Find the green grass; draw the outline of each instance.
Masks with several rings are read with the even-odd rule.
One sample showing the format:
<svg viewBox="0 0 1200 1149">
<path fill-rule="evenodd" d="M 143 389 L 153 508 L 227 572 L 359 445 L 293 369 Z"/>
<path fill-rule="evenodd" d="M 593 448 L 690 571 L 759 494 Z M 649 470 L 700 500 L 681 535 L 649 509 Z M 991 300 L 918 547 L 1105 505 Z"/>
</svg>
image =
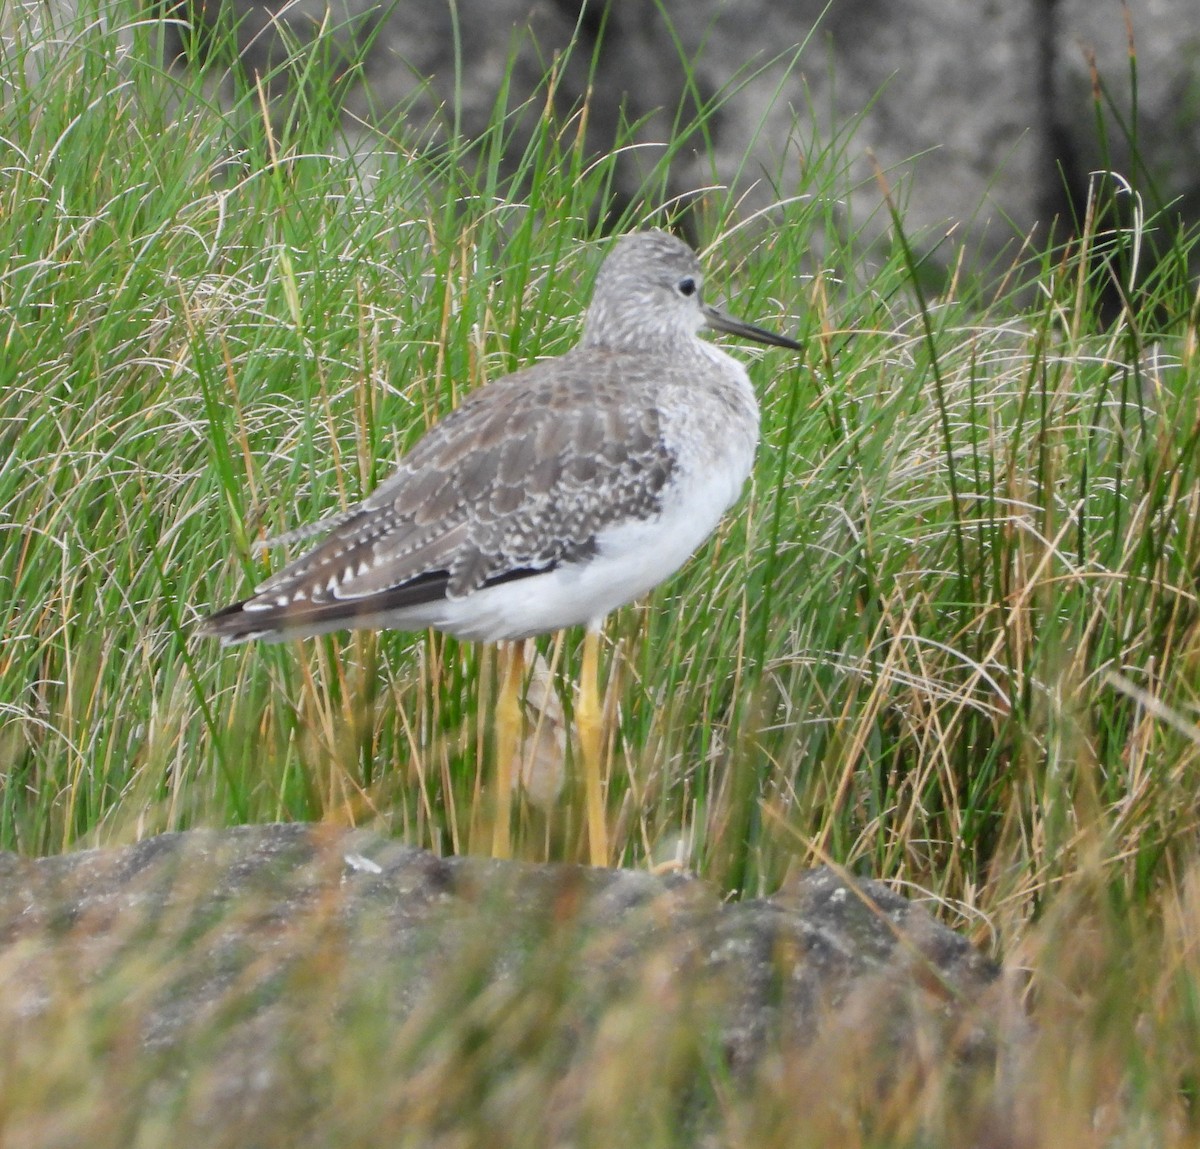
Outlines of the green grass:
<svg viewBox="0 0 1200 1149">
<path fill-rule="evenodd" d="M 713 284 L 743 316 L 808 339 L 805 356 L 741 348 L 763 400 L 763 441 L 752 487 L 710 544 L 668 585 L 609 620 L 606 650 L 613 759 L 608 811 L 622 865 L 685 864 L 737 895 L 773 892 L 789 867 L 832 860 L 931 898 L 945 919 L 1032 972 L 1046 1036 L 1026 1082 L 1034 1125 L 1082 1145 L 1152 1126 L 1157 1144 L 1185 1143 L 1200 1066 L 1196 1003 L 1200 645 L 1195 302 L 1186 271 L 1196 239 L 1163 214 L 1104 231 L 1105 205 L 1081 221 L 1083 238 L 1034 256 L 998 295 L 926 274 L 899 217 L 892 248 L 869 247 L 844 211 L 852 136 L 813 144 L 797 166 L 771 175 L 782 201 L 768 219 L 743 227 L 733 197 L 714 190 L 695 208 Z M 442 852 L 486 852 L 490 843 L 490 660 L 479 650 L 433 635 L 360 635 L 226 652 L 193 636 L 198 617 L 242 593 L 270 569 L 251 544 L 358 500 L 385 476 L 404 449 L 473 387 L 571 345 L 599 258 L 615 156 L 589 159 L 580 147 L 583 119 L 543 119 L 515 169 L 500 161 L 513 121 L 500 106 L 490 136 L 472 146 L 447 131 L 429 151 L 353 159 L 338 145 L 335 110 L 320 103 L 321 58 L 301 58 L 305 113 L 264 118 L 260 91 L 244 77 L 228 109 L 207 95 L 211 85 L 159 65 L 153 24 L 89 23 L 86 14 L 56 35 L 35 34 L 12 13 L 0 62 L 0 844 L 29 855 L 127 841 L 163 830 L 285 818 L 368 825 Z M 517 855 L 554 861 L 582 858 L 582 800 L 567 758 L 563 796 L 548 808 L 518 804 Z M 619 229 L 669 222 L 665 170 L 657 168 Z M 579 635 L 545 643 L 569 703 Z M 679 129 L 674 149 L 703 145 L 707 110 Z M 1147 236 L 1170 253 L 1155 269 L 1138 263 Z M 1097 1126 L 1089 1124 L 1114 1080 L 1125 1090 Z"/>
</svg>

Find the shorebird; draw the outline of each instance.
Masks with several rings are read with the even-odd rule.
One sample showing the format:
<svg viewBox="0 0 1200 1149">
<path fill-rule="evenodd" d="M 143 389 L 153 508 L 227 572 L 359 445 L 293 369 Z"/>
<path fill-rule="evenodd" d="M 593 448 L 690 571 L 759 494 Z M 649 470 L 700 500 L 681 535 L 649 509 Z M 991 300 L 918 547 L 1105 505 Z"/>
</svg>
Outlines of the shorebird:
<svg viewBox="0 0 1200 1149">
<path fill-rule="evenodd" d="M 740 494 L 752 467 L 760 428 L 757 399 L 743 365 L 697 334 L 705 327 L 781 348 L 802 350 L 801 343 L 733 318 L 702 301 L 702 264 L 686 243 L 655 229 L 618 239 L 599 270 L 580 340 L 571 350 L 484 385 L 423 436 L 388 479 L 361 503 L 267 543 L 294 543 L 322 533 L 328 537 L 257 587 L 251 596 L 206 618 L 200 630 L 227 643 L 285 640 L 344 629 L 435 629 L 465 640 L 512 644 L 496 706 L 497 790 L 493 853 L 508 856 L 512 759 L 520 729 L 521 644 L 526 638 L 579 625 L 586 626 L 576 716 L 584 775 L 590 861 L 597 866 L 609 863 L 602 771 L 602 715 L 597 682 L 598 632 L 606 615 L 669 578 L 709 536 Z"/>
</svg>

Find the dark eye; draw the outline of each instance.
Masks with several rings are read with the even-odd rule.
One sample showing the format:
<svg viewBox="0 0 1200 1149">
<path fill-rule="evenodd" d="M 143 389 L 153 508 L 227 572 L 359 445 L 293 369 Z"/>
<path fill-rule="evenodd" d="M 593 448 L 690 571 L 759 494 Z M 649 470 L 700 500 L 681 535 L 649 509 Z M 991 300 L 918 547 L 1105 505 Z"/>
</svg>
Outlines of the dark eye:
<svg viewBox="0 0 1200 1149">
<path fill-rule="evenodd" d="M 693 296 L 697 290 L 697 285 L 695 281 L 692 277 L 685 277 L 678 282 L 677 289 L 682 296 L 689 297 Z"/>
</svg>

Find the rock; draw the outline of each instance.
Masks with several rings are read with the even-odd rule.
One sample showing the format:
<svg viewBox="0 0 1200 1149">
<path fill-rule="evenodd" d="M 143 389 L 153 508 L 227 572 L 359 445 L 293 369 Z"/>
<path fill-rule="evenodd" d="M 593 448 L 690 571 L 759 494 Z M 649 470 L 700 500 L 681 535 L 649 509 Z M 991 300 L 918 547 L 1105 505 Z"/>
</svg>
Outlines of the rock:
<svg viewBox="0 0 1200 1149">
<path fill-rule="evenodd" d="M 277 99 L 289 84 L 279 67 L 298 46 L 312 45 L 320 34 L 337 66 L 362 62 L 341 94 L 348 133 L 362 151 L 380 145 L 371 129 L 382 129 L 387 144 L 403 139 L 410 148 L 439 149 L 458 132 L 466 142 L 482 137 L 492 122 L 508 75 L 503 173 L 513 175 L 539 126 L 547 99 L 546 76 L 554 68 L 553 108 L 563 125 L 590 99 L 584 143 L 591 156 L 611 150 L 623 118 L 637 126 L 632 140 L 650 150 L 649 156 L 636 149 L 625 151 L 616 164 L 614 203 L 618 210 L 641 196 L 643 178 L 661 152 L 687 88 L 685 67 L 674 49 L 659 57 L 656 49 L 669 38 L 657 5 L 644 0 L 615 7 L 605 16 L 598 4 L 532 2 L 528 0 L 428 0 L 396 6 L 373 0 L 228 0 L 183 0 L 174 10 L 204 31 L 210 45 L 223 21 L 235 24 L 239 55 L 248 77 L 276 77 L 269 88 Z M 171 54 L 180 62 L 187 56 L 184 39 L 173 29 Z M 602 27 L 606 49 L 593 76 Z M 564 149 L 569 151 L 575 129 L 569 129 Z"/>
<path fill-rule="evenodd" d="M 170 56 L 202 59 L 223 25 L 236 24 L 238 50 L 249 76 L 270 76 L 292 47 L 325 40 L 324 74 L 338 85 L 351 146 L 443 149 L 456 129 L 469 141 L 485 133 L 513 58 L 502 168 L 517 172 L 547 102 L 546 74 L 555 73 L 550 104 L 563 123 L 588 99 L 584 152 L 591 157 L 610 151 L 626 123 L 637 125 L 617 163 L 611 210 L 660 208 L 665 188 L 643 181 L 675 130 L 720 94 L 705 131 L 672 158 L 665 196 L 683 202 L 714 184 L 728 188 L 742 219 L 783 197 L 812 192 L 803 169 L 827 153 L 853 177 L 837 193 L 846 231 L 879 240 L 892 227 L 873 174 L 877 163 L 893 186 L 911 236 L 932 267 L 953 268 L 965 243 L 968 268 L 1000 275 L 1021 241 L 1047 236 L 1056 219 L 1059 239 L 1083 216 L 1090 171 L 1109 167 L 1140 186 L 1149 212 L 1168 204 L 1188 223 L 1200 218 L 1199 52 L 1188 0 L 1139 0 L 1128 7 L 1137 64 L 1136 117 L 1125 10 L 1119 0 L 1035 0 L 967 5 L 948 0 L 912 0 L 902 7 L 877 0 L 811 0 L 785 5 L 759 0 L 459 0 L 417 0 L 397 6 L 362 0 L 171 0 L 161 10 L 191 21 L 200 33 L 188 46 L 173 23 L 166 30 Z M 34 34 L 59 35 L 71 22 L 76 0 L 39 5 L 23 0 L 0 18 L 3 35 L 24 19 Z M 1105 132 L 1099 134 L 1093 98 L 1093 66 L 1103 85 Z M 269 88 L 278 96 L 287 81 L 278 75 Z M 574 141 L 574 122 L 565 130 L 566 151 Z"/>
<path fill-rule="evenodd" d="M 401 115 L 412 146 L 440 146 L 456 120 L 465 138 L 482 136 L 492 116 L 511 52 L 514 58 L 509 107 L 525 109 L 513 120 L 506 154 L 510 173 L 529 144 L 545 96 L 539 94 L 548 66 L 559 60 L 554 106 L 564 119 L 590 94 L 587 144 L 592 155 L 609 151 L 620 136 L 622 119 L 639 125 L 617 169 L 616 210 L 640 198 L 646 172 L 663 153 L 680 108 L 684 124 L 717 92 L 727 93 L 707 130 L 712 153 L 688 149 L 673 163 L 670 194 L 687 196 L 717 181 L 734 190 L 744 216 L 804 187 L 803 165 L 828 146 L 848 151 L 853 187 L 846 226 L 878 236 L 891 228 L 873 174 L 876 161 L 887 174 L 919 246 L 935 249 L 952 230 L 956 237 L 941 255 L 949 262 L 963 240 L 984 260 L 1015 244 L 1013 220 L 1021 237 L 1061 205 L 1061 180 L 1050 151 L 1041 79 L 1046 31 L 1042 0 L 967 9 L 948 0 L 920 0 L 899 11 L 883 3 L 778 5 L 765 1 L 626 0 L 620 5 L 463 0 L 454 6 L 435 0 L 388 9 L 371 0 L 294 0 L 286 5 L 255 0 L 228 0 L 228 7 L 192 1 L 193 18 L 211 27 L 218 17 L 237 19 L 239 49 L 249 75 L 267 76 L 287 54 L 287 43 L 310 43 L 324 22 L 336 57 L 363 60 L 364 81 L 345 92 L 347 122 L 388 125 Z"/>
<path fill-rule="evenodd" d="M 1139 186 L 1148 215 L 1171 204 L 1171 216 L 1180 216 L 1194 224 L 1200 215 L 1200 27 L 1196 22 L 1196 8 L 1185 0 L 1142 0 L 1125 7 L 1117 0 L 1059 0 L 1057 7 L 1057 48 L 1054 61 L 1052 95 L 1047 110 L 1060 143 L 1059 149 L 1076 181 L 1076 200 L 1085 201 L 1088 173 L 1113 170 Z M 1094 91 L 1099 80 L 1105 133 L 1099 133 Z"/>
<path fill-rule="evenodd" d="M 950 264 L 964 241 L 981 264 L 997 259 L 1065 205 L 1044 81 L 1050 35 L 1047 0 L 967 8 L 947 0 L 918 0 L 902 10 L 880 2 L 780 5 L 764 0 L 625 1 L 621 5 L 462 0 L 453 8 L 443 0 L 428 0 L 387 10 L 368 0 L 295 0 L 286 6 L 255 0 L 228 0 L 228 6 L 192 1 L 193 18 L 211 25 L 221 12 L 239 20 L 238 45 L 250 75 L 267 75 L 286 54 L 285 41 L 310 43 L 324 20 L 337 57 L 363 59 L 364 82 L 346 90 L 347 122 L 390 126 L 400 113 L 413 146 L 440 146 L 456 120 L 466 138 L 479 137 L 489 123 L 511 52 L 514 56 L 509 107 L 525 109 L 514 119 L 506 153 L 510 173 L 527 148 L 544 98 L 541 87 L 549 63 L 559 60 L 554 105 L 564 118 L 590 94 L 587 145 L 592 156 L 612 149 L 623 120 L 639 125 L 617 171 L 615 209 L 643 198 L 643 178 L 679 122 L 687 124 L 696 106 L 724 93 L 705 135 L 672 162 L 669 194 L 686 198 L 714 182 L 732 189 L 743 217 L 806 187 L 803 167 L 827 148 L 848 158 L 852 187 L 845 209 L 846 228 L 876 238 L 891 229 L 873 173 L 876 163 L 886 173 L 918 246 Z"/>
<path fill-rule="evenodd" d="M 961 244 L 981 266 L 1011 252 L 1061 204 L 1061 182 L 1051 152 L 1040 79 L 1045 28 L 1042 0 L 968 6 L 949 0 L 915 0 L 900 7 L 885 2 L 777 4 L 765 0 L 709 4 L 715 20 L 698 63 L 709 87 L 720 90 L 748 71 L 756 73 L 729 101 L 716 133 L 716 165 L 723 178 L 779 173 L 783 180 L 762 179 L 744 210 L 766 207 L 773 197 L 804 191 L 803 168 L 811 156 L 846 155 L 853 188 L 845 205 L 846 228 L 875 238 L 891 231 L 891 222 L 875 178 L 876 166 L 885 174 L 915 246 L 925 252 L 937 249 L 942 266 L 952 263 Z"/>
<path fill-rule="evenodd" d="M 546 1073 L 564 1129 L 584 1119 L 597 1073 L 630 1073 L 673 1094 L 697 1131 L 716 1118 L 697 1081 L 711 1074 L 752 1083 L 782 1058 L 822 1049 L 862 1050 L 868 1089 L 885 1092 L 916 1063 L 994 1076 L 1007 1017 L 995 966 L 920 908 L 872 881 L 848 884 L 829 868 L 801 874 L 774 898 L 725 904 L 701 881 L 636 872 L 442 858 L 366 833 L 321 826 L 272 825 L 163 835 L 130 847 L 31 860 L 0 854 L 0 1036 L 19 1026 L 24 1044 L 62 1044 L 62 1029 L 125 1052 L 126 1075 L 187 1127 L 187 1144 L 226 1144 L 268 1123 L 294 1123 L 298 1111 L 327 1130 L 337 1125 L 320 1100 L 327 1076 L 372 1048 L 380 1062 L 382 1109 L 388 1090 L 409 1100 L 416 1085 L 439 1095 L 470 1070 L 484 1075 L 479 1096 L 459 1098 L 458 1106 L 498 1105 L 526 1074 Z"/>
</svg>

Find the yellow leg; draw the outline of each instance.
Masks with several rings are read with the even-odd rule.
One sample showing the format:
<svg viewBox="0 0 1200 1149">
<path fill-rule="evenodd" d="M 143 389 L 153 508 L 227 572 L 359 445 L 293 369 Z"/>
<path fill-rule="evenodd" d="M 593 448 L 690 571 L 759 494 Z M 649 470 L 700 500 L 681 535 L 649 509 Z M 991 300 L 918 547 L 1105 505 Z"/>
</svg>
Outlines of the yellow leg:
<svg viewBox="0 0 1200 1149">
<path fill-rule="evenodd" d="M 520 690 L 524 667 L 523 643 L 500 643 L 497 648 L 497 661 L 503 665 L 495 708 L 496 787 L 492 857 L 506 859 L 511 857 L 512 768 L 520 745 L 523 728 L 523 717 L 520 700 Z"/>
<path fill-rule="evenodd" d="M 598 690 L 598 632 L 589 627 L 584 638 L 582 667 L 576 711 L 576 719 L 585 783 L 589 849 L 589 860 L 593 866 L 608 866 L 609 856 L 606 817 L 603 793 L 602 733 L 602 712 Z"/>
</svg>

